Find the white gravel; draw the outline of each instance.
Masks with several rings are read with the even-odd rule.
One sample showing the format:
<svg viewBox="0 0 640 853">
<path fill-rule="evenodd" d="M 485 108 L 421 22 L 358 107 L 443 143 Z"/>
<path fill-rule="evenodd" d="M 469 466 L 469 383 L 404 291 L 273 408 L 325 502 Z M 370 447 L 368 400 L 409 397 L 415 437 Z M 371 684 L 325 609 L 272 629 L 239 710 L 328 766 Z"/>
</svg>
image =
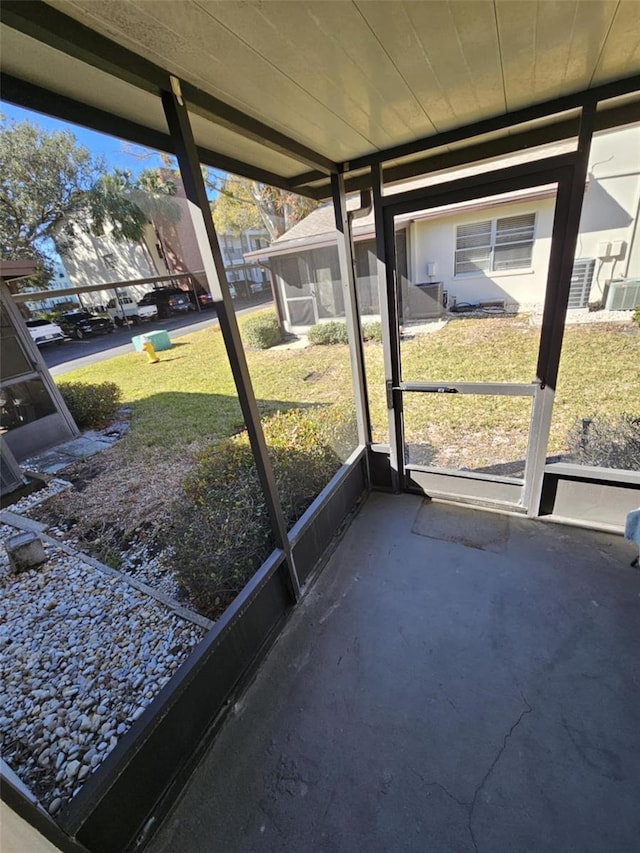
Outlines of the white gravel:
<svg viewBox="0 0 640 853">
<path fill-rule="evenodd" d="M 204 630 L 180 617 L 153 598 L 132 587 L 125 580 L 103 572 L 83 560 L 81 556 L 70 556 L 49 542 L 44 544 L 50 560 L 40 568 L 18 575 L 10 574 L 7 553 L 0 547 L 0 672 L 2 683 L 0 698 L 0 743 L 4 760 L 53 815 L 77 791 L 115 746 L 204 635 Z M 17 532 L 13 526 L 0 525 L 0 541 Z M 10 508 L 12 512 L 26 512 L 18 503 Z"/>
</svg>

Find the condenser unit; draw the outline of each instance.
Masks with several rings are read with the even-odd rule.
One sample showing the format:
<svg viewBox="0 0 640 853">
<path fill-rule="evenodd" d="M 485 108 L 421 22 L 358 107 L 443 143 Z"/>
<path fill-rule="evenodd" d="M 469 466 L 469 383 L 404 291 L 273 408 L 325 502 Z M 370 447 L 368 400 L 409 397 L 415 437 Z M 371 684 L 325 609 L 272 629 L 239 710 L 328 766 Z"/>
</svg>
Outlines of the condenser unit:
<svg viewBox="0 0 640 853">
<path fill-rule="evenodd" d="M 429 319 L 436 319 L 441 317 L 444 311 L 443 294 L 443 282 L 430 282 L 411 284 L 403 280 L 401 311 L 401 321 L 404 322 Z"/>
<path fill-rule="evenodd" d="M 581 258 L 574 261 L 570 286 L 568 305 L 568 310 L 577 310 L 587 308 L 592 284 L 595 267 L 595 259 Z"/>
<path fill-rule="evenodd" d="M 640 279 L 628 279 L 626 280 L 614 280 L 609 283 L 605 306 L 605 310 L 633 310 L 636 306 L 640 305 Z"/>
</svg>

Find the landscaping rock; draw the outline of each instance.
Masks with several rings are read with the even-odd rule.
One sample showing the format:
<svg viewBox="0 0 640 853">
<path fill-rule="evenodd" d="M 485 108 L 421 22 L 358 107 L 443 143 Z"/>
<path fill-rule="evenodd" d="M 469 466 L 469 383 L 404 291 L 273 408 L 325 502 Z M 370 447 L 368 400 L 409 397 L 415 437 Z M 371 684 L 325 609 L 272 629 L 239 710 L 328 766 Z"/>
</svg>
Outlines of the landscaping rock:
<svg viewBox="0 0 640 853">
<path fill-rule="evenodd" d="M 11 536 L 5 540 L 4 546 L 7 553 L 12 571 L 16 574 L 36 568 L 46 562 L 48 558 L 41 540 L 35 532 L 27 531 Z"/>
<path fill-rule="evenodd" d="M 139 716 L 204 634 L 204 630 L 180 617 L 162 603 L 131 586 L 125 579 L 99 570 L 80 555 L 70 555 L 49 541 L 44 542 L 49 559 L 38 572 L 13 573 L 5 550 L 0 549 L 0 638 L 5 676 L 0 706 L 0 744 L 5 760 L 50 814 L 55 815 L 89 778 Z M 0 523 L 0 541 L 5 541 L 16 533 L 15 527 Z M 147 667 L 153 661 L 154 673 L 148 674 Z M 54 608 L 45 606 L 55 600 Z"/>
</svg>

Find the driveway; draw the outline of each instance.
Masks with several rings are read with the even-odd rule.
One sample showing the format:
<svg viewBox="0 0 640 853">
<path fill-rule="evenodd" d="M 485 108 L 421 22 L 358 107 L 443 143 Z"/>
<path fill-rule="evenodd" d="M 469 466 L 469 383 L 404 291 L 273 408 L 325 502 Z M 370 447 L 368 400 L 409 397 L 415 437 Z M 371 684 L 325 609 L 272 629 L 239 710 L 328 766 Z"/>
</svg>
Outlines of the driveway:
<svg viewBox="0 0 640 853">
<path fill-rule="evenodd" d="M 59 376 L 69 371 L 120 355 L 132 352 L 131 338 L 148 330 L 163 328 L 168 331 L 170 339 L 201 330 L 218 323 L 215 311 L 208 309 L 195 314 L 190 312 L 186 315 L 172 317 L 148 324 L 128 328 L 116 329 L 114 333 L 81 340 L 69 339 L 63 345 L 41 347 L 40 352 L 52 376 Z M 264 308 L 272 307 L 273 303 L 269 301 L 242 307 L 238 304 L 236 310 L 237 315 L 248 313 Z"/>
</svg>

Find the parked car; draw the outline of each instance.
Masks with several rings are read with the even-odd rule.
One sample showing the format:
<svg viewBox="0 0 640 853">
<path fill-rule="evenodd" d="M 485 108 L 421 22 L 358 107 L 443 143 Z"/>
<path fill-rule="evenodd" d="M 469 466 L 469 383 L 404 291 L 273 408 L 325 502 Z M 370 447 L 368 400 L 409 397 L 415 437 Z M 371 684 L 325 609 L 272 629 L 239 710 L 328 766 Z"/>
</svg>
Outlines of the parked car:
<svg viewBox="0 0 640 853">
<path fill-rule="evenodd" d="M 155 290 L 147 292 L 137 304 L 141 307 L 152 305 L 157 307 L 159 317 L 165 318 L 176 312 L 181 313 L 195 309 L 190 300 L 188 293 L 178 288 L 159 288 Z"/>
<path fill-rule="evenodd" d="M 60 326 L 45 319 L 32 319 L 25 321 L 31 336 L 38 347 L 50 343 L 61 343 L 64 339 L 64 333 Z"/>
<path fill-rule="evenodd" d="M 156 304 L 140 305 L 128 295 L 121 295 L 118 300 L 114 297 L 106 304 L 106 311 L 117 326 L 123 325 L 125 321 L 130 322 L 136 325 L 142 322 L 151 321 L 158 317 L 158 310 Z"/>
<path fill-rule="evenodd" d="M 62 314 L 59 322 L 61 327 L 66 334 L 80 340 L 89 335 L 113 332 L 115 327 L 110 317 L 97 315 L 84 311 L 75 311 Z"/>
<path fill-rule="evenodd" d="M 212 295 L 207 291 L 199 291 L 197 294 L 197 302 L 202 309 L 213 308 L 214 302 Z M 197 308 L 196 299 L 196 295 L 190 290 L 188 294 L 191 304 Z"/>
</svg>

